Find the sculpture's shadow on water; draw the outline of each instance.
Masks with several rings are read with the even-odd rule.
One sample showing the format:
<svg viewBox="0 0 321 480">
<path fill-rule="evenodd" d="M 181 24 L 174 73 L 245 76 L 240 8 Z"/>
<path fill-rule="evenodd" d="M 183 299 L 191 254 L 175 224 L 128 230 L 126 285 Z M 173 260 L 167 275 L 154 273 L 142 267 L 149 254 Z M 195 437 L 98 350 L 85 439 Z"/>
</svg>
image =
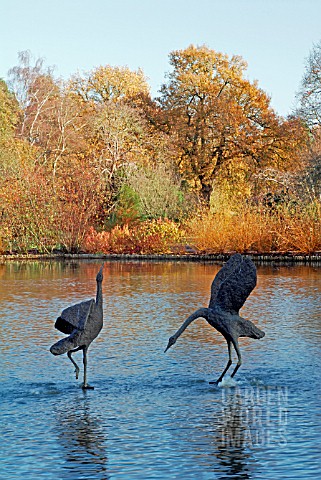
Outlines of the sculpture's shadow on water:
<svg viewBox="0 0 321 480">
<path fill-rule="evenodd" d="M 99 418 L 91 413 L 91 409 L 90 400 L 84 391 L 83 397 L 78 398 L 73 402 L 62 402 L 57 405 L 56 414 L 58 437 L 59 442 L 63 448 L 63 452 L 65 459 L 65 464 L 62 471 L 64 472 L 62 478 L 74 479 L 77 478 L 94 478 L 98 480 L 106 480 L 110 478 L 108 471 L 108 459 L 106 449 L 106 445 L 107 439 Z"/>
</svg>

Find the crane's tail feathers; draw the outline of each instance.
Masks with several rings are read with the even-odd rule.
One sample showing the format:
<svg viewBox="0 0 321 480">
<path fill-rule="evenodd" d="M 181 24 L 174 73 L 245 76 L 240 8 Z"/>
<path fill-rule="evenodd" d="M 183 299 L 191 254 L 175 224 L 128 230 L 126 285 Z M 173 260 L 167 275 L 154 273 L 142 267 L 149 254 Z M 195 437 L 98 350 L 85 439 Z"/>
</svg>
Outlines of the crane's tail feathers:
<svg viewBox="0 0 321 480">
<path fill-rule="evenodd" d="M 258 328 L 256 328 L 256 336 L 253 338 L 259 339 L 263 338 L 265 336 L 265 332 L 261 330 Z"/>
<path fill-rule="evenodd" d="M 265 336 L 265 332 L 264 332 L 254 325 L 252 327 L 251 335 L 249 335 L 250 338 L 259 339 L 263 338 Z"/>
<path fill-rule="evenodd" d="M 247 337 L 255 339 L 260 339 L 264 337 L 266 333 L 261 330 L 253 323 L 249 320 L 240 317 L 241 319 L 241 326 L 240 331 L 242 332 L 238 335 L 241 337 Z"/>
<path fill-rule="evenodd" d="M 75 332 L 75 333 L 67 337 L 60 340 L 50 347 L 50 352 L 54 355 L 60 355 L 66 353 L 71 350 L 78 347 L 79 345 L 78 341 L 81 332 Z"/>
</svg>

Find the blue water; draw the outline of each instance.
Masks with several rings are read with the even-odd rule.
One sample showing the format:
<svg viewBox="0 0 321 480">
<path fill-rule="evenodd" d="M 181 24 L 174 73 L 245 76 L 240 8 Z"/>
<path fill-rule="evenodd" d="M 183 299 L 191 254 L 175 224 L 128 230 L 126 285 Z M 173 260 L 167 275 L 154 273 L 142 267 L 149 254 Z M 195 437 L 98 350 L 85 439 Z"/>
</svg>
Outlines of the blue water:
<svg viewBox="0 0 321 480">
<path fill-rule="evenodd" d="M 60 479 L 78 480 L 85 479 L 321 479 L 321 404 L 320 399 L 321 267 L 258 267 L 258 284 L 242 309 L 242 315 L 253 321 L 267 333 L 263 340 L 239 339 L 244 363 L 233 380 L 228 378 L 220 387 L 207 384 L 209 380 L 217 379 L 227 362 L 227 347 L 224 339 L 202 319 L 195 321 L 172 348 L 164 355 L 168 339 L 191 312 L 208 303 L 210 284 L 220 265 L 190 263 L 106 262 L 104 270 L 104 304 L 105 324 L 102 332 L 89 349 L 88 380 L 96 389 L 84 392 L 75 378 L 72 365 L 66 356 L 53 357 L 48 347 L 64 335 L 53 329 L 55 319 L 65 306 L 95 296 L 95 279 L 99 262 L 9 262 L 0 264 L 0 349 L 0 399 L 1 409 L 0 478 L 9 480 Z M 81 352 L 73 356 L 82 368 Z"/>
</svg>

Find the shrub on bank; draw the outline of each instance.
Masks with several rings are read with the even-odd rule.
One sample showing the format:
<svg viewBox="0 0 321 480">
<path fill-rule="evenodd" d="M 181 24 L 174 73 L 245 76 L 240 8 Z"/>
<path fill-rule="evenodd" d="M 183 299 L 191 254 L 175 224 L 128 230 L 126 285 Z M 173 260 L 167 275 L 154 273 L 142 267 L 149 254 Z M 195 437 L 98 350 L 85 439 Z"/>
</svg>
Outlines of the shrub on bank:
<svg viewBox="0 0 321 480">
<path fill-rule="evenodd" d="M 137 222 L 132 225 L 118 225 L 110 230 L 97 231 L 92 227 L 83 232 L 78 251 L 90 253 L 119 254 L 155 254 L 197 252 L 201 254 L 214 254 L 238 252 L 243 253 L 269 253 L 276 252 L 280 253 L 309 254 L 321 251 L 321 203 L 315 202 L 308 205 L 296 206 L 294 210 L 284 207 L 272 212 L 262 208 L 256 208 L 245 206 L 237 211 L 217 211 L 213 213 L 206 211 L 197 214 L 183 224 L 179 224 L 173 221 L 160 219 Z M 3 227 L 0 232 L 0 253 L 15 252 L 26 253 L 31 250 L 30 243 L 25 242 L 25 236 L 19 237 L 19 230 L 12 232 L 7 228 Z M 64 241 L 65 233 L 60 230 L 55 230 L 56 237 L 46 236 L 46 245 L 34 235 L 32 239 L 32 251 L 41 253 L 55 250 L 72 251 Z M 67 223 L 66 228 L 71 226 Z"/>
<path fill-rule="evenodd" d="M 245 208 L 242 212 L 236 213 L 216 213 L 206 212 L 192 219 L 187 226 L 187 233 L 190 243 L 199 251 L 203 253 L 220 253 L 237 252 L 244 253 L 253 251 L 264 253 L 270 252 L 276 250 L 276 239 L 273 233 L 275 219 L 263 212 L 255 212 Z"/>
<path fill-rule="evenodd" d="M 277 225 L 275 232 L 277 248 L 280 252 L 291 251 L 298 253 L 309 254 L 321 251 L 321 204 L 318 202 L 313 202 L 300 208 L 298 208 L 294 213 L 287 209 L 283 210 L 281 215 L 279 215 Z"/>
<path fill-rule="evenodd" d="M 115 227 L 110 231 L 97 232 L 93 227 L 91 227 L 84 241 L 84 249 L 88 252 L 92 253 L 139 254 L 164 253 L 170 253 L 172 248 L 182 239 L 183 232 L 174 221 L 160 219 L 141 222 L 133 226 L 124 225 Z"/>
<path fill-rule="evenodd" d="M 212 213 L 207 211 L 190 220 L 186 228 L 189 242 L 201 253 L 225 253 L 236 252 L 245 253 L 249 252 L 266 253 L 278 252 L 282 253 L 293 252 L 291 253 L 309 254 L 321 251 L 321 205 L 318 201 L 307 205 L 296 206 L 294 210 L 284 206 L 276 211 L 271 212 L 265 209 L 257 209 L 245 207 L 237 212 Z"/>
</svg>

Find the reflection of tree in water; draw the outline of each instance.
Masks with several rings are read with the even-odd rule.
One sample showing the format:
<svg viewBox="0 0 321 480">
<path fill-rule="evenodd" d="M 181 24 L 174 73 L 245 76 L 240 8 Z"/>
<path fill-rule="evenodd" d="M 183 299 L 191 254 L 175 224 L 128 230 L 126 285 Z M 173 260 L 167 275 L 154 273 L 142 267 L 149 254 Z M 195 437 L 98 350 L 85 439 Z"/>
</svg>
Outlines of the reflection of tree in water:
<svg viewBox="0 0 321 480">
<path fill-rule="evenodd" d="M 99 419 L 91 414 L 88 398 L 80 399 L 75 403 L 61 404 L 57 407 L 57 421 L 58 437 L 60 442 L 63 447 L 66 462 L 63 468 L 63 478 L 76 479 L 85 478 L 83 479 L 107 480 L 109 477 L 107 470 L 106 437 Z"/>
</svg>

